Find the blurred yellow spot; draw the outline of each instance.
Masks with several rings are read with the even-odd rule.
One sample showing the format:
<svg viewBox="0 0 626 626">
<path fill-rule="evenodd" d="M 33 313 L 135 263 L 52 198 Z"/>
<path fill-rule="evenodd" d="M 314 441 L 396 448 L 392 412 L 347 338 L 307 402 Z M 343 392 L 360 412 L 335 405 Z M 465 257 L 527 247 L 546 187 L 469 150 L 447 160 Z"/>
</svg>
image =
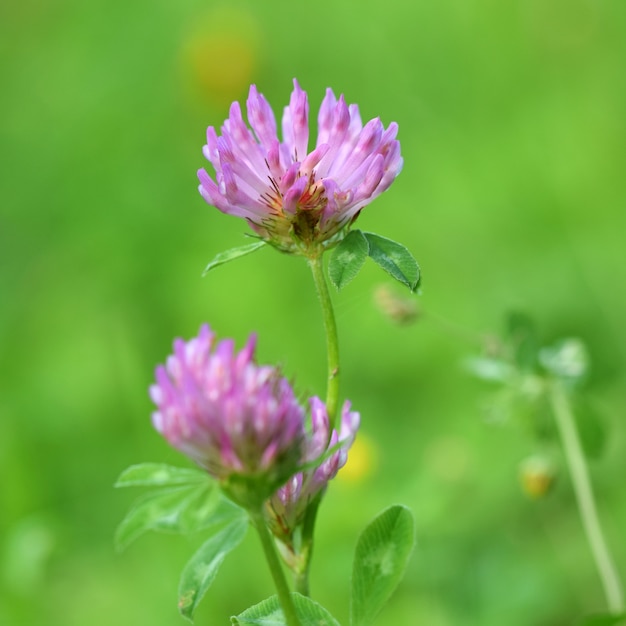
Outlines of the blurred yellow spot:
<svg viewBox="0 0 626 626">
<path fill-rule="evenodd" d="M 362 481 L 371 475 L 377 468 L 379 455 L 377 447 L 373 440 L 360 432 L 348 453 L 348 459 L 346 464 L 339 472 L 336 479 L 354 483 Z"/>
<path fill-rule="evenodd" d="M 549 493 L 554 483 L 556 476 L 556 472 L 552 463 L 546 458 L 539 456 L 533 456 L 527 458 L 520 463 L 519 470 L 519 476 L 523 492 L 529 497 L 533 499 L 538 499 L 543 497 Z"/>
<path fill-rule="evenodd" d="M 219 105 L 225 105 L 245 94 L 258 68 L 261 55 L 261 28 L 254 15 L 245 9 L 222 6 L 214 9 L 198 19 L 183 43 L 182 56 L 183 71 L 191 89 L 201 99 L 211 101 Z"/>
</svg>

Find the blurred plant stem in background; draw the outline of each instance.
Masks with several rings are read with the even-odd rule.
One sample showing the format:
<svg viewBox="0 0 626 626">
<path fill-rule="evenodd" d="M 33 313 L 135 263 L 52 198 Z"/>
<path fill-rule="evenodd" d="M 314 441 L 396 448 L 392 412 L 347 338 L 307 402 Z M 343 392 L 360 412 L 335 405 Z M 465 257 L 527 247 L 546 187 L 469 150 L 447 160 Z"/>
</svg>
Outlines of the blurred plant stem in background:
<svg viewBox="0 0 626 626">
<path fill-rule="evenodd" d="M 550 385 L 550 400 L 570 473 L 581 519 L 604 590 L 609 610 L 613 613 L 623 613 L 624 607 L 623 590 L 619 576 L 606 542 L 599 521 L 595 500 L 585 457 L 577 430 L 575 420 L 566 391 L 558 380 Z"/>
</svg>

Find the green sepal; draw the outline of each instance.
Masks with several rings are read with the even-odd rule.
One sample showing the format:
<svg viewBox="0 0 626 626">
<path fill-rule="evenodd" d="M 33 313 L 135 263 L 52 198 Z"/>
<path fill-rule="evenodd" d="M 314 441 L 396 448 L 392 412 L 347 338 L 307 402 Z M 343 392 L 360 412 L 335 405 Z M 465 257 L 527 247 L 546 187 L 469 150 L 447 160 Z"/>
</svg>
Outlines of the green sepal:
<svg viewBox="0 0 626 626">
<path fill-rule="evenodd" d="M 354 557 L 350 613 L 352 626 L 369 626 L 386 603 L 402 578 L 415 542 L 413 516 L 407 507 L 395 505 L 385 510 L 370 523 L 361 534 L 358 540 Z"/>
<path fill-rule="evenodd" d="M 191 621 L 199 603 L 212 583 L 226 555 L 239 545 L 245 536 L 248 526 L 248 518 L 244 511 L 239 508 L 240 514 L 229 522 L 228 525 L 212 536 L 198 549 L 185 566 L 181 574 L 178 593 L 178 608 L 183 617 Z"/>
<path fill-rule="evenodd" d="M 401 244 L 375 234 L 367 232 L 363 234 L 368 243 L 369 249 L 368 254 L 373 261 L 394 278 L 409 288 L 412 292 L 416 291 L 420 281 L 420 269 L 418 263 L 406 247 Z"/>
<path fill-rule="evenodd" d="M 287 624 L 277 596 L 273 596 L 249 608 L 239 615 L 231 617 L 231 624 L 238 626 L 281 626 Z M 296 592 L 292 592 L 291 595 L 301 626 L 339 626 L 337 620 L 322 606 L 316 602 Z"/>
<path fill-rule="evenodd" d="M 227 250 L 217 254 L 214 258 L 206 267 L 203 273 L 203 277 L 211 270 L 221 265 L 254 252 L 267 245 L 267 242 L 261 240 L 254 243 Z"/>
<path fill-rule="evenodd" d="M 155 486 L 163 487 L 167 486 L 186 485 L 210 482 L 211 480 L 205 471 L 194 469 L 181 468 L 159 463 L 144 463 L 131 466 L 122 472 L 114 486 L 115 488 L 141 486 Z"/>
<path fill-rule="evenodd" d="M 338 291 L 344 287 L 356 277 L 365 262 L 369 253 L 369 245 L 363 233 L 359 230 L 352 230 L 346 236 L 333 250 L 329 261 L 328 270 L 329 278 Z"/>
</svg>

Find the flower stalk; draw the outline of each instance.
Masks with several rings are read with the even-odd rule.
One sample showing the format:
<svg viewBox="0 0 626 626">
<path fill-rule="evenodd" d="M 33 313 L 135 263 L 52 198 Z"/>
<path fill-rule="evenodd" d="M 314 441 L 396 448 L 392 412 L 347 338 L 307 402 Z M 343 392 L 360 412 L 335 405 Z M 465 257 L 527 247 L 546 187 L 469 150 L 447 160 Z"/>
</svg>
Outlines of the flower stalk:
<svg viewBox="0 0 626 626">
<path fill-rule="evenodd" d="M 318 297 L 321 305 L 326 336 L 328 377 L 326 403 L 330 424 L 329 433 L 333 430 L 335 423 L 339 402 L 340 367 L 339 362 L 339 349 L 337 328 L 331 299 L 323 267 L 322 254 L 308 258 L 309 265 L 311 269 Z"/>
<path fill-rule="evenodd" d="M 328 377 L 327 382 L 326 408 L 329 422 L 328 434 L 329 438 L 334 428 L 339 402 L 339 349 L 337 329 L 334 312 L 323 265 L 322 253 L 307 258 L 321 306 L 326 336 Z M 310 564 L 313 550 L 314 532 L 321 496 L 313 500 L 307 508 L 303 522 L 301 544 L 299 552 L 300 567 L 294 573 L 294 582 L 298 591 L 305 596 L 310 596 L 309 581 Z"/>
<path fill-rule="evenodd" d="M 279 560 L 274 542 L 268 530 L 263 512 L 262 510 L 254 513 L 250 512 L 250 516 L 253 524 L 257 531 L 277 592 L 286 622 L 287 626 L 301 626 L 282 567 Z"/>
<path fill-rule="evenodd" d="M 566 391 L 559 382 L 553 381 L 550 390 L 550 399 L 573 485 L 581 519 L 603 587 L 609 611 L 615 614 L 624 613 L 625 607 L 621 582 L 601 528 L 587 465 Z"/>
</svg>

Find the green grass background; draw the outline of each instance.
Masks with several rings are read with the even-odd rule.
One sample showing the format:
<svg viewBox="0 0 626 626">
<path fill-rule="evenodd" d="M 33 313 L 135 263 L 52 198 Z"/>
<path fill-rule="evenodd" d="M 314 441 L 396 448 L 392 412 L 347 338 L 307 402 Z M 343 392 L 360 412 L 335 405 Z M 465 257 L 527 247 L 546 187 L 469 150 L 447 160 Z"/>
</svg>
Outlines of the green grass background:
<svg viewBox="0 0 626 626">
<path fill-rule="evenodd" d="M 626 284 L 626 4 L 620 0 L 417 0 L 224 3 L 162 0 L 9 0 L 0 6 L 0 622 L 7 626 L 175 625 L 183 622 L 176 610 L 177 574 L 203 537 L 145 536 L 120 556 L 113 551 L 112 536 L 135 494 L 112 490 L 121 469 L 143 460 L 187 464 L 152 431 L 147 386 L 175 336 L 191 337 L 205 320 L 222 336 L 234 336 L 240 345 L 252 330 L 259 332 L 259 360 L 280 363 L 304 393 L 323 393 L 325 355 L 320 313 L 304 261 L 266 250 L 200 278 L 204 266 L 220 250 L 245 243 L 246 225 L 205 205 L 195 189 L 206 125 L 221 125 L 231 99 L 244 100 L 253 81 L 279 112 L 287 101 L 294 76 L 307 91 L 315 112 L 328 85 L 360 105 L 363 118 L 398 122 L 405 166 L 394 186 L 361 214 L 359 227 L 404 242 L 423 266 L 422 319 L 411 327 L 396 327 L 373 305 L 373 291 L 386 277 L 372 266 L 335 298 L 343 357 L 343 393 L 362 414 L 362 436 L 373 444 L 377 461 L 362 481 L 336 481 L 322 509 L 312 582 L 314 596 L 347 624 L 350 562 L 358 530 L 383 507 L 396 501 L 410 505 L 417 518 L 417 547 L 403 584 L 377 623 L 421 626 L 562 626 L 603 605 L 602 591 L 578 520 L 569 479 L 563 471 L 551 496 L 531 503 L 518 489 L 517 463 L 535 448 L 518 430 L 485 425 L 481 408 L 487 390 L 468 378 L 459 363 L 474 347 L 464 336 L 499 331 L 505 311 L 522 308 L 536 318 L 545 341 L 572 334 L 585 339 L 594 359 L 589 391 L 602 407 L 610 437 L 604 456 L 590 465 L 603 523 L 622 574 L 626 576 L 625 434 Z M 219 624 L 273 592 L 252 533 L 230 558 L 197 613 L 197 624 Z"/>
</svg>

